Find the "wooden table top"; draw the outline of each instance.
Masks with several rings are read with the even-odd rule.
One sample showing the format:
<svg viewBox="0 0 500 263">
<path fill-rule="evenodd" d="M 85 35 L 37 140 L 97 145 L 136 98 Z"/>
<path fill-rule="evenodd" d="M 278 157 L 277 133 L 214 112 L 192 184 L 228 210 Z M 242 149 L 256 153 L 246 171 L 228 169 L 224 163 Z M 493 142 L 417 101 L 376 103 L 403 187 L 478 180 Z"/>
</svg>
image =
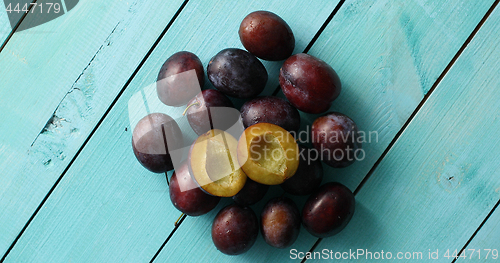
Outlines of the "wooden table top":
<svg viewBox="0 0 500 263">
<path fill-rule="evenodd" d="M 500 225 L 500 160 L 500 8 L 497 0 L 324 0 L 302 1 L 156 0 L 60 1 L 62 15 L 41 23 L 49 1 L 34 1 L 30 13 L 14 17 L 7 3 L 31 1 L 6 1 L 0 8 L 0 131 L 0 262 L 277 262 L 342 258 L 347 262 L 382 260 L 452 262 L 461 250 L 459 261 L 486 262 L 498 260 Z M 281 16 L 292 28 L 296 41 L 295 53 L 306 52 L 324 60 L 336 70 L 342 82 L 342 93 L 330 109 L 350 116 L 362 131 L 376 135 L 363 144 L 364 158 L 345 169 L 333 169 L 324 164 L 325 174 L 323 183 L 337 180 L 355 192 L 356 209 L 353 219 L 343 231 L 334 237 L 317 239 L 302 228 L 297 241 L 289 248 L 279 250 L 267 245 L 260 234 L 255 244 L 246 254 L 229 257 L 219 252 L 212 243 L 210 230 L 215 214 L 232 200 L 225 199 L 210 213 L 197 217 L 183 216 L 178 225 L 173 225 L 182 214 L 171 204 L 165 175 L 148 172 L 136 160 L 131 147 L 132 130 L 138 119 L 148 111 L 162 111 L 179 118 L 183 109 L 159 105 L 147 93 L 154 85 L 161 65 L 174 52 L 185 50 L 198 54 L 205 68 L 212 56 L 227 47 L 243 48 L 238 36 L 238 26 L 245 15 L 256 10 L 269 10 Z M 282 63 L 263 61 L 270 77 L 262 95 L 271 95 L 278 88 L 278 73 Z M 320 115 L 301 113 L 303 130 Z M 284 194 L 280 186 L 272 186 L 265 199 Z M 259 215 L 265 200 L 251 207 Z M 302 208 L 306 197 L 291 197 Z M 190 132 L 186 121 L 179 123 L 183 131 Z M 207 80 L 204 88 L 213 87 Z"/>
</svg>

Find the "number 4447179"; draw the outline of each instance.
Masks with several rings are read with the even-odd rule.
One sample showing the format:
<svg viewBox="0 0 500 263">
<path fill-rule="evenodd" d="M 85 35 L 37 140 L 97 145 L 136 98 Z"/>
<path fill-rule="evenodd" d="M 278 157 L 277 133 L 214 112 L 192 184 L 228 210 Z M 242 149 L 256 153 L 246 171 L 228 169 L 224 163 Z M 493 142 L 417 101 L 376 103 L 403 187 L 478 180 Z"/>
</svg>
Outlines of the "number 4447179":
<svg viewBox="0 0 500 263">
<path fill-rule="evenodd" d="M 41 3 L 39 4 L 35 3 L 25 4 L 21 7 L 19 3 L 17 3 L 14 7 L 11 2 L 6 8 L 6 11 L 9 13 L 15 12 L 18 13 L 24 12 L 25 13 L 31 12 L 32 13 L 37 12 L 44 13 L 48 13 L 52 12 L 54 13 L 58 13 L 61 11 L 61 7 L 59 3 Z"/>
<path fill-rule="evenodd" d="M 459 255 L 457 250 L 452 251 L 448 249 L 444 254 L 443 257 L 450 259 L 454 258 L 459 259 L 457 258 L 470 259 L 498 259 L 499 255 L 498 250 L 496 249 L 464 249 Z"/>
</svg>

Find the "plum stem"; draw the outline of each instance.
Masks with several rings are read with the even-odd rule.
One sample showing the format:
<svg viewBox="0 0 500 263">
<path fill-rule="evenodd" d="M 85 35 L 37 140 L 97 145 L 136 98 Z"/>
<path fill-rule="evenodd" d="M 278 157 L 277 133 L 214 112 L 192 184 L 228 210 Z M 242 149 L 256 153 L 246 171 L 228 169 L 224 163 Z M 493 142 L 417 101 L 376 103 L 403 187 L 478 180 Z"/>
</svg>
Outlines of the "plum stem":
<svg viewBox="0 0 500 263">
<path fill-rule="evenodd" d="M 187 106 L 183 113 L 182 114 L 184 117 L 190 107 L 191 107 L 195 105 L 200 105 L 200 104 L 197 100 L 197 102 L 191 104 Z"/>
<path fill-rule="evenodd" d="M 177 226 L 179 222 L 184 215 L 184 214 L 183 212 L 180 216 L 175 222 L 174 226 Z"/>
</svg>

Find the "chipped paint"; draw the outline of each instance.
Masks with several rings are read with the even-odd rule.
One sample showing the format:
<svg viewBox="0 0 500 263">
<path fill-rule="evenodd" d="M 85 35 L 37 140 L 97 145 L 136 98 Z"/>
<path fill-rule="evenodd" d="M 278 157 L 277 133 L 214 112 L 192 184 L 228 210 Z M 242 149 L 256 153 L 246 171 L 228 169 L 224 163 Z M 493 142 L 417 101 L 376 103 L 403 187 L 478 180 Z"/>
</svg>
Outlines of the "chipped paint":
<svg viewBox="0 0 500 263">
<path fill-rule="evenodd" d="M 28 65 L 28 63 L 25 56 L 23 57 L 22 58 L 20 54 L 15 52 L 16 51 L 9 50 L 9 53 L 13 55 L 16 59 L 25 64 Z"/>
</svg>

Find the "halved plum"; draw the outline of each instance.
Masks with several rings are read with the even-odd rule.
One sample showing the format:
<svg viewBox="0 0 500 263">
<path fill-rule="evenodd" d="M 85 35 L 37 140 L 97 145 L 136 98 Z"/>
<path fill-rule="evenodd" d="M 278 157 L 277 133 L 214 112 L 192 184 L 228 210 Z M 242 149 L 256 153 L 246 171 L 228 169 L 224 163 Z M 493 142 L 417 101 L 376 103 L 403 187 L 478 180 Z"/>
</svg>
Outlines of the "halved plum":
<svg viewBox="0 0 500 263">
<path fill-rule="evenodd" d="M 294 175 L 298 167 L 299 161 L 299 149 L 294 137 L 286 130 L 276 125 L 268 123 L 258 123 L 247 128 L 241 136 L 238 143 L 238 161 L 242 168 L 249 178 L 259 183 L 269 185 L 275 185 L 280 184 Z"/>
<path fill-rule="evenodd" d="M 221 130 L 213 129 L 199 136 L 191 146 L 188 159 L 190 171 L 195 182 L 206 192 L 213 195 L 223 197 L 230 197 L 235 195 L 242 189 L 245 184 L 247 177 L 238 163 L 237 156 L 237 140 L 230 134 Z"/>
</svg>

